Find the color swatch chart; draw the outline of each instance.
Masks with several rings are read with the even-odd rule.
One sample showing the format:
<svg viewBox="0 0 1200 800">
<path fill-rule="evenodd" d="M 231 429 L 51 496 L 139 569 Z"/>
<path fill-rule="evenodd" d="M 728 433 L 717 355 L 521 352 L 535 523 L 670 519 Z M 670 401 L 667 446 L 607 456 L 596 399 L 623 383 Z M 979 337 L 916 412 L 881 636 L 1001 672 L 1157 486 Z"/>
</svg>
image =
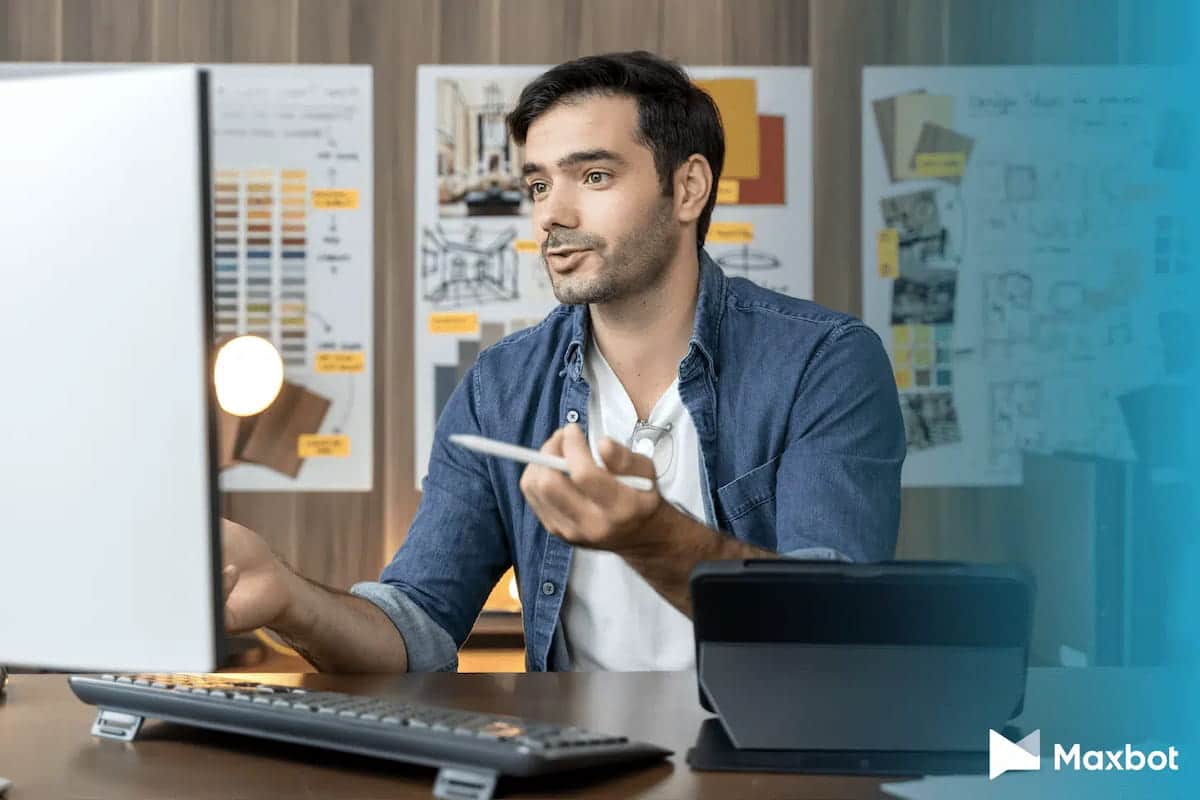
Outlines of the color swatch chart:
<svg viewBox="0 0 1200 800">
<path fill-rule="evenodd" d="M 218 169 L 214 175 L 213 198 L 215 332 L 218 342 L 244 333 L 272 340 L 283 357 L 285 368 L 305 368 L 308 362 L 307 301 L 307 171 L 302 169 Z"/>
</svg>

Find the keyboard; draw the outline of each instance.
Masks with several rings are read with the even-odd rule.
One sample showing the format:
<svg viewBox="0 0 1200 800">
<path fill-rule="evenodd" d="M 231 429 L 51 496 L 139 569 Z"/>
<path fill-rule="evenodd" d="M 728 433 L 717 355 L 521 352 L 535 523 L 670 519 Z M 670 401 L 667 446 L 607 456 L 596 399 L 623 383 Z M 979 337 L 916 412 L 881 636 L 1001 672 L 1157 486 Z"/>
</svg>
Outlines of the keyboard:
<svg viewBox="0 0 1200 800">
<path fill-rule="evenodd" d="M 145 718 L 150 718 L 440 768 L 433 795 L 442 798 L 491 798 L 499 775 L 538 776 L 583 768 L 659 760 L 672 754 L 670 750 L 572 726 L 539 722 L 518 717 L 396 701 L 380 697 L 331 692 L 237 680 L 229 676 L 181 674 L 136 674 L 132 675 L 71 675 L 70 688 L 80 700 L 100 708 L 91 733 L 101 737 L 132 742 Z"/>
</svg>

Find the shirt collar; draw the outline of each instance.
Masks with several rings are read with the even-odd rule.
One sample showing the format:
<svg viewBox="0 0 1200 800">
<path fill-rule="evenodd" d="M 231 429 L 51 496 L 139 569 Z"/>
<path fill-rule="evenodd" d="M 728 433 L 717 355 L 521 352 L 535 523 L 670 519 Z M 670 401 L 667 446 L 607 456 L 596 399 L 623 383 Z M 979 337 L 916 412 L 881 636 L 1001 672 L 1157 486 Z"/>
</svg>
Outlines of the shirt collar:
<svg viewBox="0 0 1200 800">
<path fill-rule="evenodd" d="M 689 349 L 680 364 L 680 377 L 685 377 L 694 369 L 693 365 L 700 357 L 713 380 L 717 380 L 716 357 L 726 291 L 727 279 L 722 270 L 702 248 L 699 254 L 699 290 L 692 334 L 689 340 Z M 583 350 L 589 334 L 589 317 L 587 304 L 572 305 L 571 335 L 564 357 L 564 371 L 577 380 L 582 372 Z"/>
</svg>

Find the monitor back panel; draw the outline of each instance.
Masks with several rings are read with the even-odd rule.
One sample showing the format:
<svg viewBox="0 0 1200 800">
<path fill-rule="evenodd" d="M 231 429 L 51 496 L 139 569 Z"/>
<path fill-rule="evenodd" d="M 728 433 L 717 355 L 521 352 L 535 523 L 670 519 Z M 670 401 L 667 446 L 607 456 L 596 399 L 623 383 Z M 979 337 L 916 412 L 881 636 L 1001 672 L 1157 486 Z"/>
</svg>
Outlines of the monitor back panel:
<svg viewBox="0 0 1200 800">
<path fill-rule="evenodd" d="M 0 340 L 3 344 L 0 414 L 4 429 L 0 468 L 0 663 L 77 670 L 206 670 L 215 667 L 218 633 L 216 584 L 218 554 L 210 401 L 206 198 L 205 94 L 203 74 L 193 68 L 172 68 L 0 81 L 0 306 Z"/>
</svg>

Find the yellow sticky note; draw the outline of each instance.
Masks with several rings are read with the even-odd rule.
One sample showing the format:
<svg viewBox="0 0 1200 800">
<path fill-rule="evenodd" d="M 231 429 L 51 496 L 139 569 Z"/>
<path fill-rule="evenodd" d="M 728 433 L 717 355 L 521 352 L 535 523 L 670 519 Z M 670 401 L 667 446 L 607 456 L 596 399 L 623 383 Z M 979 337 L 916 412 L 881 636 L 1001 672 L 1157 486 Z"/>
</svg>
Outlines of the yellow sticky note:
<svg viewBox="0 0 1200 800">
<path fill-rule="evenodd" d="M 912 349 L 907 347 L 902 347 L 893 349 L 893 363 L 899 366 L 911 365 L 912 361 Z"/>
<path fill-rule="evenodd" d="M 280 171 L 281 177 L 285 180 L 302 180 L 306 179 L 307 171 L 302 169 L 285 169 Z M 271 170 L 252 170 L 250 174 L 271 174 Z"/>
<path fill-rule="evenodd" d="M 711 244 L 748 244 L 754 239 L 754 228 L 752 223 L 717 222 L 711 222 L 705 242 Z"/>
<path fill-rule="evenodd" d="M 336 457 L 342 458 L 350 456 L 350 437 L 344 434 L 335 435 L 303 434 L 298 437 L 297 450 L 298 456 L 302 458 L 325 457 Z"/>
<path fill-rule="evenodd" d="M 431 334 L 440 335 L 445 334 L 468 335 L 479 334 L 479 318 L 476 312 L 440 312 L 431 314 L 428 319 L 428 327 Z"/>
<path fill-rule="evenodd" d="M 962 177 L 965 171 L 966 159 L 966 153 L 960 152 L 949 152 L 947 153 L 919 153 L 915 155 L 915 171 L 918 176 L 928 178 Z"/>
<path fill-rule="evenodd" d="M 365 353 L 361 351 L 324 351 L 315 353 L 315 361 L 314 368 L 316 373 L 362 373 L 365 368 Z"/>
<path fill-rule="evenodd" d="M 697 85 L 712 97 L 720 112 L 725 139 L 725 155 L 722 173 L 731 178 L 758 178 L 760 174 L 760 148 L 756 81 L 752 78 L 729 78 L 695 81 Z"/>
<path fill-rule="evenodd" d="M 525 253 L 531 252 L 535 253 L 540 250 L 537 240 L 525 239 L 516 239 L 513 244 L 515 251 Z"/>
<path fill-rule="evenodd" d="M 912 326 L 908 325 L 892 325 L 892 339 L 894 347 L 906 347 L 911 345 L 912 341 Z"/>
<path fill-rule="evenodd" d="M 903 369 L 896 369 L 894 373 L 896 381 L 897 388 L 902 390 L 911 388 L 913 383 L 912 376 L 912 370 L 905 368 Z"/>
<path fill-rule="evenodd" d="M 877 253 L 878 273 L 881 278 L 894 279 L 899 276 L 899 231 L 894 228 L 886 228 L 879 231 L 877 235 Z"/>
<path fill-rule="evenodd" d="M 312 193 L 312 203 L 314 209 L 327 210 L 350 210 L 359 208 L 359 193 L 357 189 L 315 189 Z"/>
<path fill-rule="evenodd" d="M 718 182 L 716 204 L 738 204 L 740 199 L 740 182 L 735 179 L 721 177 Z"/>
<path fill-rule="evenodd" d="M 912 362 L 917 367 L 930 367 L 933 363 L 933 350 L 929 347 L 918 347 L 913 350 Z"/>
<path fill-rule="evenodd" d="M 918 345 L 930 345 L 933 341 L 933 327 L 929 325 L 914 325 L 914 342 Z"/>
</svg>

